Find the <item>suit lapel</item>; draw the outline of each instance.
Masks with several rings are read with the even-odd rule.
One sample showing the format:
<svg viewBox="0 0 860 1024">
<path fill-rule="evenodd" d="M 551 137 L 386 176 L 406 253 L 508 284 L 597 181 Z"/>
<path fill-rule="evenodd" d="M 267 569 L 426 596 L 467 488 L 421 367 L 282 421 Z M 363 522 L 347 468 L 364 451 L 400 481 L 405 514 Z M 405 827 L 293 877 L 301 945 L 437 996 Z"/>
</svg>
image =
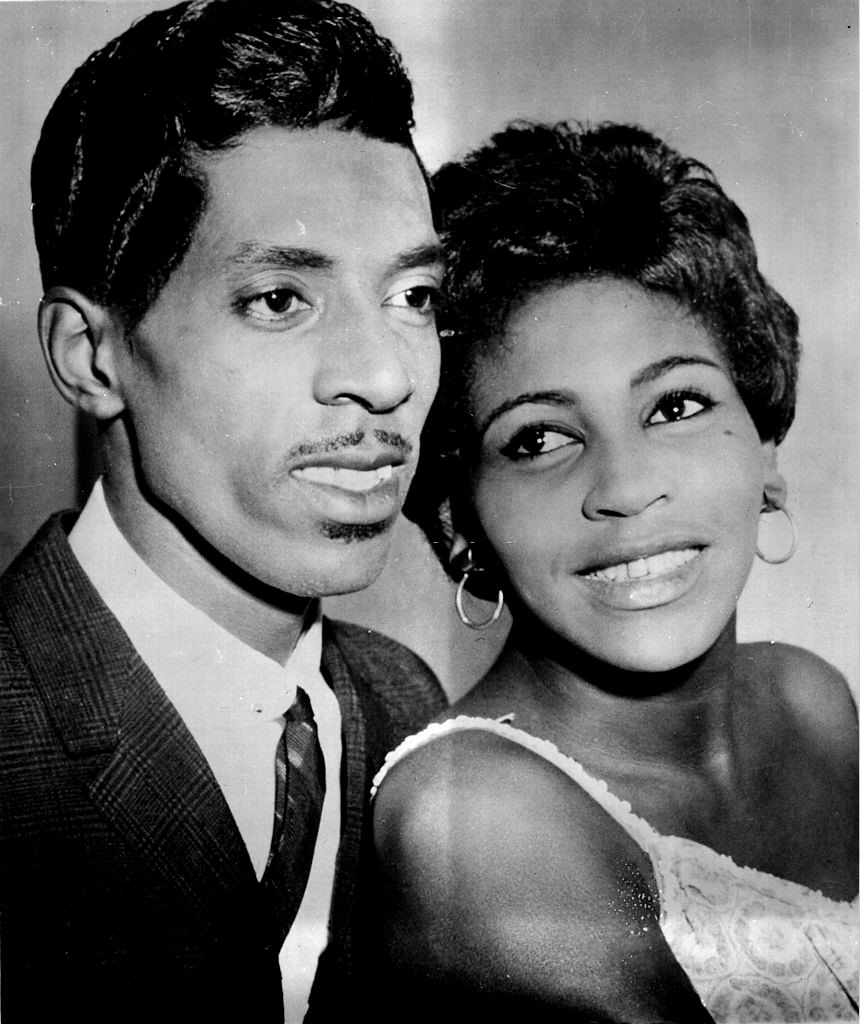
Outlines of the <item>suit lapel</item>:
<svg viewBox="0 0 860 1024">
<path fill-rule="evenodd" d="M 247 851 L 211 770 L 186 726 L 71 553 L 63 526 L 56 517 L 42 531 L 16 566 L 6 598 L 10 623 L 27 657 L 49 713 L 66 749 L 73 755 L 103 754 L 89 788 L 92 800 L 140 858 L 164 881 L 214 938 L 227 934 L 231 942 L 267 942 L 275 920 L 262 898 Z"/>
<path fill-rule="evenodd" d="M 341 840 L 337 858 L 331 924 L 332 937 L 348 948 L 348 944 L 360 854 L 366 815 L 366 803 L 369 785 L 366 755 L 366 741 L 364 715 L 348 667 L 338 646 L 330 623 L 324 619 L 324 638 L 322 664 L 323 674 L 338 699 L 342 720 L 343 749 L 341 778 L 342 794 Z"/>
<path fill-rule="evenodd" d="M 243 842 L 211 770 L 187 728 L 144 664 L 140 660 L 128 680 L 120 727 L 120 739 L 107 766 L 91 781 L 90 797 L 150 868 L 178 893 L 213 936 L 222 935 L 226 927 L 237 928 L 242 918 L 262 909 L 257 882 Z"/>
</svg>

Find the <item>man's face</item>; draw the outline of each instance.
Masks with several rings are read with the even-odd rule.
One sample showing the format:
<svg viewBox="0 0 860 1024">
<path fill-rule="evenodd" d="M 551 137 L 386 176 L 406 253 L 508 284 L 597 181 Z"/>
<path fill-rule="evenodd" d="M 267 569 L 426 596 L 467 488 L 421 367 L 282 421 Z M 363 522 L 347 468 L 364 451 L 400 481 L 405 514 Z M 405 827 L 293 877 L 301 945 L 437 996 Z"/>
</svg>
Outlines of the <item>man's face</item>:
<svg viewBox="0 0 860 1024">
<path fill-rule="evenodd" d="M 260 581 L 300 596 L 347 592 L 366 587 L 380 573 L 417 458 L 419 433 L 437 385 L 439 352 L 433 309 L 442 269 L 425 185 L 413 154 L 401 147 L 334 130 L 262 128 L 247 133 L 235 148 L 202 158 L 209 200 L 185 258 L 118 355 L 118 368 L 144 501 L 128 526 L 132 534 L 159 530 L 159 502 L 222 555 Z"/>
</svg>

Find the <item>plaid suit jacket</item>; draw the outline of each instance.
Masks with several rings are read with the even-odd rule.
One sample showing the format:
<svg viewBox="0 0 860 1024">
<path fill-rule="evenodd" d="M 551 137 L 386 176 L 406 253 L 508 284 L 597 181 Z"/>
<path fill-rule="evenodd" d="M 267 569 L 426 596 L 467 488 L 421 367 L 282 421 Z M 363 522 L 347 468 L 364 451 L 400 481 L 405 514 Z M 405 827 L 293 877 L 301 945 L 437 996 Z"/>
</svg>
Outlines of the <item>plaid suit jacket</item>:
<svg viewBox="0 0 860 1024">
<path fill-rule="evenodd" d="M 281 1021 L 282 1008 L 274 917 L 263 897 L 242 840 L 211 770 L 185 725 L 74 558 L 66 538 L 75 514 L 53 516 L 0 581 L 0 1003 L 4 1024 L 47 1020 Z M 323 672 L 339 700 L 343 719 L 342 831 L 330 925 L 333 940 L 321 960 L 310 1004 L 324 1021 L 350 1004 L 356 888 L 369 847 L 367 803 L 370 779 L 389 749 L 440 711 L 446 701 L 437 681 L 421 660 L 393 641 L 358 626 L 324 621 Z"/>
</svg>

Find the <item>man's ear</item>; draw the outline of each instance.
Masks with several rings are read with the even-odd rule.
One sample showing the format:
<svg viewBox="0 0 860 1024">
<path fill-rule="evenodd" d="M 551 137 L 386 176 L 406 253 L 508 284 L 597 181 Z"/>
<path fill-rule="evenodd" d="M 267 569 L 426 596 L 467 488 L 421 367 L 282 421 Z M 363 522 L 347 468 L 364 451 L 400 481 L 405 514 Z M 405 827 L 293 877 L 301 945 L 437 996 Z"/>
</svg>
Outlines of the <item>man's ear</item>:
<svg viewBox="0 0 860 1024">
<path fill-rule="evenodd" d="M 76 290 L 64 287 L 53 287 L 46 292 L 39 307 L 38 328 L 41 345 L 51 378 L 62 396 L 73 405 L 101 420 L 113 419 L 124 410 L 124 402 L 116 371 L 116 347 L 124 341 L 125 330 L 116 314 L 92 302 Z"/>
<path fill-rule="evenodd" d="M 762 442 L 764 481 L 763 506 L 770 508 L 784 507 L 787 499 L 787 486 L 784 478 L 777 468 L 776 446 L 774 440 Z"/>
</svg>

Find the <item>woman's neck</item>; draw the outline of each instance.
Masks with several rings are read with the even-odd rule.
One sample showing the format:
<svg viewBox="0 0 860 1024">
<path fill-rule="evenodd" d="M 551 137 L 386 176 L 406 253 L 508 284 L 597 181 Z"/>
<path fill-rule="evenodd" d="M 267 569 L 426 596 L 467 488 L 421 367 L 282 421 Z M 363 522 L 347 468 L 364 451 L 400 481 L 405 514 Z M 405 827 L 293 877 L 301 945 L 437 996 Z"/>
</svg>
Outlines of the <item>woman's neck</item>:
<svg viewBox="0 0 860 1024">
<path fill-rule="evenodd" d="M 696 661 L 666 673 L 630 673 L 604 664 L 528 630 L 514 628 L 489 688 L 509 688 L 516 684 L 520 704 L 537 718 L 531 725 L 580 758 L 586 753 L 596 762 L 647 769 L 679 768 L 703 771 L 718 777 L 733 770 L 736 731 L 733 727 L 743 689 L 737 682 L 737 644 L 734 616 L 711 648 Z M 519 724 L 528 729 L 521 714 Z"/>
</svg>

